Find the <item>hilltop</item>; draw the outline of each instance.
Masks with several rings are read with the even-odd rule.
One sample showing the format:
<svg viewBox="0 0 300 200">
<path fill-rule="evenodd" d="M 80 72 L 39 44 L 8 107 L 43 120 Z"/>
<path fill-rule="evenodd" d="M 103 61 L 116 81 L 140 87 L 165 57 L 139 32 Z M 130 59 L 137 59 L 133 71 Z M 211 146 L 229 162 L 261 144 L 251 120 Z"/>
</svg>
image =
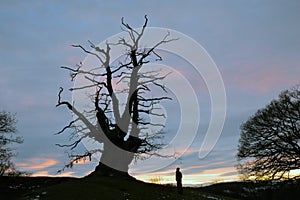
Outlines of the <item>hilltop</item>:
<svg viewBox="0 0 300 200">
<path fill-rule="evenodd" d="M 299 181 L 293 182 L 279 183 L 275 184 L 270 182 L 257 183 L 251 182 L 242 182 L 220 183 L 205 187 L 193 188 L 184 188 L 184 195 L 177 194 L 176 187 L 169 185 L 160 185 L 147 183 L 136 180 L 131 177 L 98 177 L 76 178 L 62 178 L 40 177 L 0 177 L 0 183 L 1 199 L 36 199 L 97 199 L 134 200 L 141 199 L 145 200 L 166 199 L 180 200 L 185 199 L 222 200 L 245 199 L 293 199 L 294 196 L 300 195 L 299 185 Z"/>
</svg>

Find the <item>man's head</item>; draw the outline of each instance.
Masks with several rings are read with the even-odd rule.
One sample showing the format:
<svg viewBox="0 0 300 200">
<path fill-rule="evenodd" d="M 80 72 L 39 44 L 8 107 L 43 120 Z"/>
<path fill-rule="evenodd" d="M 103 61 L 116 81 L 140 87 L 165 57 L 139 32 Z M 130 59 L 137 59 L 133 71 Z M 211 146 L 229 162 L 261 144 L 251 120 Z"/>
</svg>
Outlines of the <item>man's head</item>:
<svg viewBox="0 0 300 200">
<path fill-rule="evenodd" d="M 180 169 L 181 168 L 177 168 L 176 171 L 179 171 Z"/>
</svg>

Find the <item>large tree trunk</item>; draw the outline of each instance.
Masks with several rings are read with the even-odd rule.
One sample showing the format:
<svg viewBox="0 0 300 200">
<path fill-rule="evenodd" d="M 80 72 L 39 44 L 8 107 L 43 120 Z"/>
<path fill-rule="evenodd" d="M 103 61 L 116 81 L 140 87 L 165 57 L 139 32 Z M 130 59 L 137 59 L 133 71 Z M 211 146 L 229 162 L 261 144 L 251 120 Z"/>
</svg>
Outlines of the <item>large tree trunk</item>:
<svg viewBox="0 0 300 200">
<path fill-rule="evenodd" d="M 134 157 L 134 153 L 138 151 L 137 150 L 141 144 L 141 139 L 131 136 L 125 141 L 119 137 L 116 131 L 113 131 L 105 135 L 108 136 L 103 140 L 104 148 L 101 157 L 100 161 L 94 172 L 90 175 L 111 176 L 128 176 L 129 165 L 132 161 Z"/>
<path fill-rule="evenodd" d="M 94 173 L 98 175 L 111 176 L 118 176 L 123 175 L 127 176 L 128 174 L 128 167 L 129 165 L 132 161 L 134 157 L 134 153 L 121 149 L 115 145 L 111 143 L 107 143 L 105 144 L 104 145 L 104 150 L 101 157 L 99 164 L 96 168 Z"/>
</svg>

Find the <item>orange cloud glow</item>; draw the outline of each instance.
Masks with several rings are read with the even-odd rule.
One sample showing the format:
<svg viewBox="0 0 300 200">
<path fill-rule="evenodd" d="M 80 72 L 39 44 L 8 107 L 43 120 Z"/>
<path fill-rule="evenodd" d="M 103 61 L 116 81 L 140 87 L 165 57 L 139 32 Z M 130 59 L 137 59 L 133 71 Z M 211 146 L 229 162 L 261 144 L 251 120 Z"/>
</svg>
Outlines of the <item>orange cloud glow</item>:
<svg viewBox="0 0 300 200">
<path fill-rule="evenodd" d="M 238 174 L 236 173 L 235 175 L 236 169 L 233 167 L 228 167 L 224 168 L 210 169 L 199 172 L 186 174 L 185 175 L 184 171 L 189 169 L 182 169 L 183 175 L 183 184 L 187 185 L 188 184 L 203 184 L 219 182 L 234 181 L 239 180 Z M 146 182 L 151 182 L 154 178 L 160 180 L 158 181 L 162 184 L 174 184 L 176 183 L 175 178 L 175 171 L 173 170 L 165 170 L 165 171 L 140 175 L 135 176 L 137 179 L 142 180 Z"/>
<path fill-rule="evenodd" d="M 44 169 L 55 165 L 59 162 L 57 160 L 53 159 L 40 159 L 34 158 L 29 160 L 28 163 L 17 163 L 16 166 L 20 168 L 22 169 L 20 170 L 26 170 L 24 171 L 33 170 L 39 170 Z"/>
<path fill-rule="evenodd" d="M 66 172 L 54 175 L 49 174 L 49 172 L 47 171 L 39 171 L 31 175 L 33 177 L 46 177 L 44 176 L 51 177 L 69 177 L 73 175 L 75 173 L 73 172 Z"/>
</svg>

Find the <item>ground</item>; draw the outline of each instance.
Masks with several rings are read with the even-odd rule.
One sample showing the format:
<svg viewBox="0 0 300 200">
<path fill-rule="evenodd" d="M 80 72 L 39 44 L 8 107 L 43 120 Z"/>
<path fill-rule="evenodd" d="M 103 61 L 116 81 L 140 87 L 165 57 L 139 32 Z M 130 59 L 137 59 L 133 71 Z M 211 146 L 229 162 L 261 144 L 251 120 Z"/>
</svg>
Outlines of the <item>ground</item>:
<svg viewBox="0 0 300 200">
<path fill-rule="evenodd" d="M 237 182 L 216 184 L 208 187 L 192 188 L 184 188 L 184 195 L 177 194 L 176 187 L 169 185 L 160 185 L 141 182 L 129 177 L 99 177 L 77 178 L 62 178 L 40 177 L 0 177 L 0 185 L 1 199 L 9 200 L 10 199 L 36 200 L 41 199 L 88 199 L 90 200 L 95 199 L 136 200 L 140 199 L 147 200 L 163 199 L 182 200 L 195 200 L 199 199 L 214 200 L 252 199 L 291 199 L 291 195 L 300 195 L 299 183 L 290 182 L 286 184 L 273 184 L 246 182 Z"/>
</svg>

